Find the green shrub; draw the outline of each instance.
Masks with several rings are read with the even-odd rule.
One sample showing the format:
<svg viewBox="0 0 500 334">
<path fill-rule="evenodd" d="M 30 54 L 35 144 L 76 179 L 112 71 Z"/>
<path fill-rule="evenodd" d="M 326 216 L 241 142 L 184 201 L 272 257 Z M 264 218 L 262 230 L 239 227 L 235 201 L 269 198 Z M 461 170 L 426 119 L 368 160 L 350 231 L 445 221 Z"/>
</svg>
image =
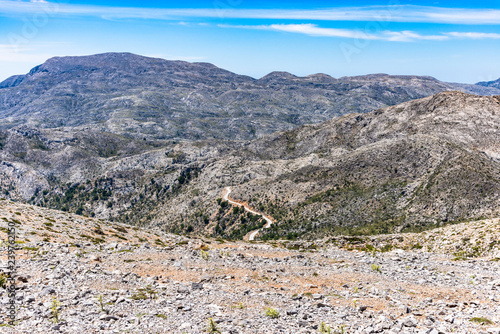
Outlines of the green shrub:
<svg viewBox="0 0 500 334">
<path fill-rule="evenodd" d="M 136 293 L 132 295 L 131 299 L 136 300 L 155 299 L 157 294 L 157 291 L 153 289 L 154 288 L 150 285 L 148 285 L 144 288 L 138 289 Z"/>
<path fill-rule="evenodd" d="M 470 321 L 481 325 L 490 325 L 494 323 L 490 320 L 484 317 L 474 317 L 470 319 Z"/>
<path fill-rule="evenodd" d="M 327 325 L 323 322 L 322 321 L 319 327 L 319 332 L 323 334 L 331 334 L 332 332 L 331 327 Z"/>
<path fill-rule="evenodd" d="M 1 273 L 0 274 L 0 287 L 4 289 L 6 288 L 7 282 L 7 276 L 5 274 Z"/>
<path fill-rule="evenodd" d="M 60 320 L 59 315 L 60 317 L 60 310 L 61 302 L 59 301 L 54 297 L 53 296 L 52 302 L 50 307 L 52 316 L 53 322 L 58 323 Z"/>
<path fill-rule="evenodd" d="M 201 253 L 202 260 L 203 258 L 206 262 L 207 261 L 210 259 L 209 253 L 207 251 L 202 250 L 200 251 Z"/>
<path fill-rule="evenodd" d="M 220 333 L 220 331 L 217 326 L 213 318 L 209 318 L 208 321 L 207 332 L 212 334 L 215 333 Z"/>
<path fill-rule="evenodd" d="M 265 311 L 265 315 L 269 317 L 274 319 L 279 317 L 280 316 L 279 312 L 275 309 L 268 307 L 267 307 Z"/>
</svg>

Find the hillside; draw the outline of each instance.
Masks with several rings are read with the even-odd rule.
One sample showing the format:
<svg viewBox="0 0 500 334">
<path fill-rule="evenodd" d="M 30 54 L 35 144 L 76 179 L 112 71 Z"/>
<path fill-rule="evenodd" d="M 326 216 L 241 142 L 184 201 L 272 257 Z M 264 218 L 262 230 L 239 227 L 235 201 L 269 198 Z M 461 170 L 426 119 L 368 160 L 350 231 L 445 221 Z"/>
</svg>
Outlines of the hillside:
<svg viewBox="0 0 500 334">
<path fill-rule="evenodd" d="M 37 130 L 21 127 L 5 131 L 2 140 L 0 179 L 4 197 L 124 223 L 158 226 L 172 232 L 208 235 L 240 239 L 260 224 L 260 220 L 217 199 L 223 197 L 225 187 L 232 186 L 232 199 L 244 202 L 254 209 L 272 217 L 276 223 L 257 237 L 265 238 L 317 238 L 325 235 L 389 233 L 403 231 L 415 231 L 457 222 L 499 216 L 500 201 L 500 105 L 498 97 L 484 97 L 455 92 L 445 92 L 436 95 L 363 114 L 350 114 L 319 124 L 302 126 L 290 131 L 280 132 L 252 141 L 144 141 L 92 130 L 44 129 Z"/>
<path fill-rule="evenodd" d="M 28 74 L 11 77 L 0 84 L 0 129 L 7 129 L 22 125 L 39 129 L 67 128 L 84 131 L 93 130 L 121 135 L 130 139 L 151 140 L 175 139 L 180 140 L 199 140 L 214 139 L 247 140 L 277 131 L 292 129 L 299 125 L 322 122 L 347 113 L 365 112 L 446 91 L 453 90 L 489 95 L 500 95 L 500 89 L 471 85 L 460 85 L 441 82 L 431 77 L 405 76 L 392 76 L 381 74 L 336 79 L 323 74 L 297 77 L 289 73 L 272 72 L 259 80 L 229 72 L 207 63 L 192 63 L 151 58 L 125 53 L 109 53 L 97 55 L 78 57 L 55 57 L 32 69 Z"/>
<path fill-rule="evenodd" d="M 268 175 L 233 188 L 233 196 L 245 201 L 253 201 L 263 206 L 264 212 L 271 213 L 281 224 L 274 225 L 275 231 L 268 232 L 268 237 L 283 237 L 292 233 L 314 235 L 318 236 L 333 233 L 386 233 L 394 231 L 412 231 L 452 222 L 500 215 L 500 136 L 499 123 L 500 99 L 492 97 L 481 97 L 455 92 L 446 92 L 434 96 L 375 111 L 364 115 L 349 115 L 319 125 L 307 126 L 261 139 L 247 146 L 247 156 L 256 165 L 266 165 Z M 247 162 L 240 172 L 250 168 Z"/>
</svg>

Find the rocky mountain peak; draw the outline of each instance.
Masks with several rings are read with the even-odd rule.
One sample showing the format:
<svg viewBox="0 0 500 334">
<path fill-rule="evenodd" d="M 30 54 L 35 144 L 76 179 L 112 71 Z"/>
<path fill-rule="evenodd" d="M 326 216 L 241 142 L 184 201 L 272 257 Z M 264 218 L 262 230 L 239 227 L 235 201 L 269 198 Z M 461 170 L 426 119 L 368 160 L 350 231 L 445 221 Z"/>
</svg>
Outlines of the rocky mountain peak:
<svg viewBox="0 0 500 334">
<path fill-rule="evenodd" d="M 322 73 L 315 73 L 317 74 L 312 74 L 305 77 L 303 78 L 310 80 L 314 82 L 333 82 L 337 81 L 337 79 L 329 75 Z"/>
<path fill-rule="evenodd" d="M 85 85 L 93 84 L 97 81 L 110 85 L 129 84 L 134 81 L 137 85 L 145 83 L 155 86 L 174 81 L 193 84 L 202 83 L 231 83 L 250 82 L 254 80 L 249 77 L 235 74 L 229 71 L 221 69 L 212 64 L 206 63 L 191 63 L 184 61 L 176 61 L 147 57 L 129 53 L 105 53 L 96 55 L 82 56 L 52 57 L 44 63 L 33 68 L 27 75 L 20 77 L 12 77 L 0 84 L 0 88 L 5 87 L 12 87 L 20 85 L 23 81 L 38 84 L 43 83 L 44 87 L 72 82 L 76 80 Z"/>
<path fill-rule="evenodd" d="M 465 113 L 469 116 L 473 116 L 490 112 L 495 116 L 495 111 L 498 111 L 500 106 L 498 97 L 490 96 L 481 96 L 469 94 L 458 91 L 445 91 L 429 97 L 422 99 L 408 102 L 399 107 L 398 111 L 402 108 L 405 110 L 410 109 L 416 114 L 434 113 L 436 115 L 447 115 L 452 114 L 458 117 L 461 113 Z"/>
<path fill-rule="evenodd" d="M 269 83 L 282 82 L 288 80 L 295 80 L 300 78 L 288 72 L 282 71 L 274 71 L 257 80 L 257 83 Z"/>
</svg>

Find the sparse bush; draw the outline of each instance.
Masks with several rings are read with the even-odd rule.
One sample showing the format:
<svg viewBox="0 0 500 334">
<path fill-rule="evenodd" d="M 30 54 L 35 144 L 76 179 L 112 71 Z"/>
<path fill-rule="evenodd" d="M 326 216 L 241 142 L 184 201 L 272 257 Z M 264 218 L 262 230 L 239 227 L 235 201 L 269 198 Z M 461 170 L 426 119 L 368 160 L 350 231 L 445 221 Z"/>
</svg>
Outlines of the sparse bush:
<svg viewBox="0 0 500 334">
<path fill-rule="evenodd" d="M 106 310 L 104 306 L 103 295 L 99 295 L 98 298 L 99 303 L 101 311 L 107 314 L 109 314 L 109 310 Z"/>
<path fill-rule="evenodd" d="M 50 307 L 53 321 L 57 324 L 60 320 L 59 315 L 60 317 L 60 310 L 61 302 L 59 301 L 54 297 L 53 296 L 52 302 Z"/>
<path fill-rule="evenodd" d="M 494 323 L 490 320 L 484 317 L 474 317 L 470 319 L 470 321 L 481 325 L 490 325 Z"/>
<path fill-rule="evenodd" d="M 138 289 L 136 293 L 132 295 L 131 299 L 136 300 L 155 299 L 157 294 L 157 291 L 153 289 L 154 288 L 150 285 L 148 285 L 144 288 Z"/>
<path fill-rule="evenodd" d="M 265 315 L 269 317 L 274 319 L 279 317 L 280 316 L 279 312 L 275 309 L 268 307 L 267 307 L 265 311 Z"/>
<path fill-rule="evenodd" d="M 321 323 L 319 327 L 319 332 L 325 334 L 331 334 L 332 332 L 332 330 L 330 326 L 325 324 L 326 323 L 322 322 Z"/>
<path fill-rule="evenodd" d="M 131 298 L 134 300 L 144 300 L 148 299 L 148 297 L 145 292 L 141 291 L 138 291 L 132 295 Z"/>
<path fill-rule="evenodd" d="M 154 243 L 157 245 L 164 247 L 165 247 L 165 243 L 160 239 L 155 239 Z"/>
<path fill-rule="evenodd" d="M 232 308 L 239 309 L 243 309 L 246 307 L 242 304 L 244 303 L 242 303 L 241 302 L 237 304 L 232 306 Z"/>
<path fill-rule="evenodd" d="M 412 245 L 411 248 L 412 249 L 422 249 L 423 247 L 418 241 L 417 243 Z"/>
<path fill-rule="evenodd" d="M 209 318 L 208 321 L 207 332 L 210 333 L 220 333 L 220 331 L 217 326 L 213 318 Z"/>
<path fill-rule="evenodd" d="M 202 260 L 203 258 L 206 262 L 207 261 L 210 259 L 209 253 L 207 251 L 202 250 L 200 251 L 201 253 Z"/>
<path fill-rule="evenodd" d="M 380 250 L 382 252 L 390 252 L 394 247 L 394 246 L 390 244 L 387 244 L 383 246 Z"/>
<path fill-rule="evenodd" d="M 377 272 L 381 272 L 381 270 L 380 265 L 378 265 L 372 264 L 371 267 L 372 270 Z"/>
<path fill-rule="evenodd" d="M 0 274 L 0 287 L 4 289 L 6 288 L 7 280 L 7 276 L 5 274 L 1 273 Z"/>
<path fill-rule="evenodd" d="M 119 226 L 114 226 L 113 228 L 117 231 L 123 233 L 128 233 L 128 230 L 126 228 Z"/>
</svg>

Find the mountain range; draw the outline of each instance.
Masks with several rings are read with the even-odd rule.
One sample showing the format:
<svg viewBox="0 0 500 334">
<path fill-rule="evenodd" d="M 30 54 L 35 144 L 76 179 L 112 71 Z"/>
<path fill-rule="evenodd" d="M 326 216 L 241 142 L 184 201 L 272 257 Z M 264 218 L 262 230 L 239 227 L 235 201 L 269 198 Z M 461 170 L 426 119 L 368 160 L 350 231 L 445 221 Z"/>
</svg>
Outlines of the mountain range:
<svg viewBox="0 0 500 334">
<path fill-rule="evenodd" d="M 486 95 L 500 95 L 500 88 L 491 86 L 445 83 L 430 77 L 406 76 L 394 76 L 379 74 L 354 77 L 333 78 L 325 74 L 318 74 L 300 77 L 284 72 L 273 72 L 259 79 L 236 74 L 207 63 L 192 63 L 151 58 L 125 53 L 108 53 L 81 57 L 55 57 L 32 69 L 28 74 L 15 76 L 0 83 L 0 129 L 6 129 L 21 125 L 37 128 L 54 128 L 69 127 L 83 130 L 90 129 L 117 134 L 130 138 L 151 140 L 186 139 L 193 140 L 216 139 L 244 140 L 253 139 L 276 131 L 292 129 L 300 125 L 322 122 L 348 113 L 365 112 L 446 91 L 457 90 L 468 93 Z"/>
<path fill-rule="evenodd" d="M 149 58 L 128 54 L 105 54 L 96 56 L 52 58 L 26 75 L 9 78 L 0 84 L 0 187 L 5 198 L 127 223 L 159 226 L 171 232 L 203 234 L 238 239 L 259 225 L 258 218 L 221 201 L 225 187 L 232 186 L 231 196 L 272 217 L 276 223 L 259 237 L 266 239 L 287 238 L 314 238 L 330 234 L 370 234 L 420 230 L 449 223 L 493 216 L 500 214 L 500 97 L 472 95 L 500 95 L 494 86 L 445 83 L 430 77 L 374 75 L 336 79 L 323 74 L 299 77 L 283 72 L 274 72 L 260 79 L 235 74 L 204 63 L 190 63 Z"/>
</svg>

